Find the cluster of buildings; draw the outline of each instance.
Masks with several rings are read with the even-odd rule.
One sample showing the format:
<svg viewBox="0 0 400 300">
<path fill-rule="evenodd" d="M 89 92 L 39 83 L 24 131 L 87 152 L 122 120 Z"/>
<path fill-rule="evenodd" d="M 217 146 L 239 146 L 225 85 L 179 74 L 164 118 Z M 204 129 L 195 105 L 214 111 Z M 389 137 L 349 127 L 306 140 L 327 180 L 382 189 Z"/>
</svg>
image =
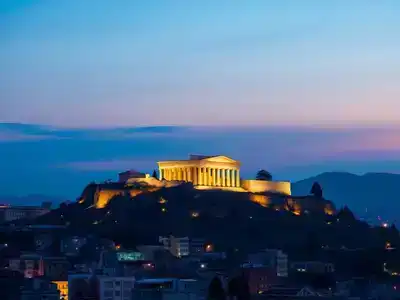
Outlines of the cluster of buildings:
<svg viewBox="0 0 400 300">
<path fill-rule="evenodd" d="M 280 249 L 260 249 L 236 256 L 237 249 L 231 249 L 234 254 L 216 250 L 214 242 L 195 236 L 160 236 L 150 244 L 138 245 L 131 249 L 125 249 L 111 240 L 103 239 L 93 235 L 71 235 L 66 226 L 44 225 L 23 225 L 8 227 L 8 231 L 29 233 L 33 236 L 35 250 L 11 252 L 6 256 L 0 258 L 2 271 L 8 274 L 0 277 L 0 283 L 5 278 L 13 278 L 14 285 L 9 286 L 9 292 L 15 299 L 32 300 L 162 300 L 166 299 L 199 300 L 206 299 L 210 284 L 215 278 L 219 279 L 225 292 L 229 295 L 231 283 L 238 278 L 245 278 L 251 299 L 306 299 L 324 298 L 347 299 L 354 296 L 393 299 L 400 296 L 396 286 L 376 286 L 358 283 L 353 280 L 339 281 L 328 287 L 316 289 L 295 279 L 305 275 L 323 278 L 332 276 L 336 272 L 334 263 L 319 261 L 297 261 Z M 157 177 L 134 171 L 119 173 L 119 182 L 109 182 L 96 187 L 94 203 L 98 208 L 104 207 L 113 196 L 127 192 L 134 196 L 142 191 L 138 186 L 145 187 L 149 190 L 188 184 L 199 190 L 222 190 L 250 194 L 249 199 L 264 206 L 270 205 L 272 196 L 283 200 L 285 205 L 296 213 L 308 208 L 312 200 L 306 197 L 292 197 L 290 183 L 264 180 L 248 180 L 240 178 L 240 162 L 225 156 L 211 156 L 191 155 L 188 160 L 158 162 L 159 169 Z M 35 218 L 46 213 L 51 209 L 47 204 L 40 207 L 18 207 L 4 206 L 0 207 L 1 222 L 6 223 L 14 220 Z M 328 214 L 334 210 L 326 206 L 322 199 L 318 199 L 318 203 L 322 203 L 322 210 Z M 13 245 L 4 244 L 2 250 Z M 365 294 L 356 293 L 357 288 Z"/>
<path fill-rule="evenodd" d="M 45 202 L 40 206 L 16 206 L 5 204 L 0 204 L 0 224 L 9 222 L 14 221 L 20 219 L 34 219 L 49 212 L 51 208 L 51 203 Z"/>
<path fill-rule="evenodd" d="M 299 274 L 329 275 L 335 273 L 335 267 L 332 263 L 319 261 L 293 261 L 284 251 L 277 249 L 264 249 L 246 254 L 238 261 L 233 261 L 226 252 L 216 251 L 213 242 L 196 237 L 161 236 L 150 245 L 139 245 L 132 249 L 125 249 L 111 241 L 98 238 L 94 236 L 69 236 L 61 226 L 36 226 L 25 229 L 32 231 L 36 241 L 36 250 L 29 253 L 19 253 L 2 261 L 6 271 L 20 274 L 21 280 L 20 285 L 15 293 L 22 299 L 105 300 L 189 299 L 194 300 L 206 299 L 210 283 L 217 276 L 228 294 L 230 281 L 239 276 L 245 277 L 252 299 L 303 298 L 335 298 L 346 299 L 355 287 L 355 282 L 340 282 L 332 289 L 322 289 L 316 290 L 304 284 L 296 283 L 293 279 Z M 381 288 L 379 294 L 394 296 L 396 291 Z M 86 246 L 86 256 L 81 250 Z M 377 289 L 372 290 L 377 293 Z"/>
</svg>

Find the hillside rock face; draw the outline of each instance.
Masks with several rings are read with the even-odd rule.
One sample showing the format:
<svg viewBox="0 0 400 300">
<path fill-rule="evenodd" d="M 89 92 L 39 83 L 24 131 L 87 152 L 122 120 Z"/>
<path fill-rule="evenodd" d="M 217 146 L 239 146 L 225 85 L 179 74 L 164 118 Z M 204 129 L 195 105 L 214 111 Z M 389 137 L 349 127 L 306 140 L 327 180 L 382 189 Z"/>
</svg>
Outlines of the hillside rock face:
<svg viewBox="0 0 400 300">
<path fill-rule="evenodd" d="M 299 197 L 276 193 L 250 193 L 236 192 L 232 191 L 228 193 L 218 190 L 196 190 L 191 183 L 184 183 L 169 187 L 162 187 L 136 183 L 134 184 L 129 184 L 114 182 L 101 184 L 89 184 L 84 190 L 79 200 L 80 203 L 85 203 L 100 209 L 105 207 L 109 204 L 111 200 L 120 197 L 126 197 L 132 199 L 142 194 L 151 194 L 163 189 L 167 191 L 170 189 L 189 189 L 193 195 L 202 195 L 202 197 L 210 197 L 210 195 L 219 195 L 227 201 L 231 198 L 239 197 L 245 201 L 251 203 L 256 203 L 262 207 L 271 208 L 278 211 L 283 210 L 289 211 L 297 215 L 305 213 L 318 213 L 332 215 L 335 211 L 335 205 L 330 201 L 324 199 L 311 196 L 301 196 Z M 195 200 L 188 198 L 183 199 L 189 203 Z"/>
</svg>

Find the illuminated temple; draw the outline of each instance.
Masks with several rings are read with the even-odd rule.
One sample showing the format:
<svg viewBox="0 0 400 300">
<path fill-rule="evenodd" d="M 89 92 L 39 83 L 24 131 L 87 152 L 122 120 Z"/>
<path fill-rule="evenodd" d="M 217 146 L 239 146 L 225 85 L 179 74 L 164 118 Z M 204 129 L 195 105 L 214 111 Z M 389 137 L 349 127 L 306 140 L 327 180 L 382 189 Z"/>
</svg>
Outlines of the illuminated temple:
<svg viewBox="0 0 400 300">
<path fill-rule="evenodd" d="M 165 182 L 177 182 L 182 181 L 192 183 L 196 189 L 218 189 L 235 191 L 240 192 L 250 192 L 257 193 L 272 192 L 287 195 L 291 195 L 291 182 L 281 181 L 249 180 L 240 178 L 240 162 L 226 156 L 220 155 L 214 156 L 194 155 L 190 155 L 187 160 L 162 161 L 158 162 L 159 172 L 159 180 Z"/>
<path fill-rule="evenodd" d="M 234 160 L 226 156 L 212 156 L 190 155 L 188 160 L 184 160 L 164 161 L 158 162 L 160 180 L 174 180 L 190 182 L 199 187 L 204 186 L 204 187 L 239 188 L 241 187 L 240 176 L 240 162 Z"/>
</svg>

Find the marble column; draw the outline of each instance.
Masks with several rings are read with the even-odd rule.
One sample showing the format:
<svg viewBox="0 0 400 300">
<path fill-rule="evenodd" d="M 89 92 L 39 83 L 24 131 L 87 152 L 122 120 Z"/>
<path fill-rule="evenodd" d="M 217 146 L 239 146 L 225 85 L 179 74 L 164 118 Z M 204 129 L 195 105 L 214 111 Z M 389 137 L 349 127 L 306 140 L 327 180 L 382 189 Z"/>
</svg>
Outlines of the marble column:
<svg viewBox="0 0 400 300">
<path fill-rule="evenodd" d="M 230 187 L 231 185 L 231 170 L 229 169 L 227 169 L 227 186 Z"/>
<path fill-rule="evenodd" d="M 197 184 L 196 177 L 197 179 L 197 169 L 194 167 L 192 167 L 191 170 L 192 174 L 191 172 L 192 181 L 193 179 L 193 184 Z"/>
<path fill-rule="evenodd" d="M 191 171 L 192 168 L 190 166 L 189 168 L 185 168 L 186 178 L 188 182 L 192 182 Z"/>
<path fill-rule="evenodd" d="M 235 171 L 235 177 L 236 187 L 240 187 L 240 180 L 238 180 L 238 177 L 239 171 L 237 168 Z"/>
<path fill-rule="evenodd" d="M 236 177 L 237 169 L 233 169 L 232 172 L 232 177 L 233 187 L 237 187 L 238 186 L 236 181 Z"/>
<path fill-rule="evenodd" d="M 216 186 L 217 185 L 217 181 L 216 178 L 217 180 L 216 170 L 217 169 L 213 168 L 213 186 Z"/>
<path fill-rule="evenodd" d="M 225 187 L 226 186 L 225 173 L 226 170 L 225 169 L 221 169 L 222 173 L 222 185 L 221 186 Z"/>
<path fill-rule="evenodd" d="M 202 185 L 202 176 L 201 178 L 202 174 L 201 173 L 202 169 L 200 166 L 198 169 L 198 184 L 201 185 Z"/>
</svg>

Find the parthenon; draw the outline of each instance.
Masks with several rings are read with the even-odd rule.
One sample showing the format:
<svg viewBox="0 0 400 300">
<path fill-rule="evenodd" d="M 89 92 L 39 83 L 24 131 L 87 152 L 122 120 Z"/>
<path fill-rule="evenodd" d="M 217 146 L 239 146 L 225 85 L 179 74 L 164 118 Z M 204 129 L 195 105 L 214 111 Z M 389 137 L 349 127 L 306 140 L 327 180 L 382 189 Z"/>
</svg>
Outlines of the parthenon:
<svg viewBox="0 0 400 300">
<path fill-rule="evenodd" d="M 230 187 L 237 188 L 241 187 L 240 178 L 240 162 L 234 160 L 226 156 L 214 156 L 190 155 L 188 160 L 164 161 L 158 162 L 159 170 L 159 179 L 183 181 L 192 182 L 194 186 L 215 187 Z"/>
</svg>

